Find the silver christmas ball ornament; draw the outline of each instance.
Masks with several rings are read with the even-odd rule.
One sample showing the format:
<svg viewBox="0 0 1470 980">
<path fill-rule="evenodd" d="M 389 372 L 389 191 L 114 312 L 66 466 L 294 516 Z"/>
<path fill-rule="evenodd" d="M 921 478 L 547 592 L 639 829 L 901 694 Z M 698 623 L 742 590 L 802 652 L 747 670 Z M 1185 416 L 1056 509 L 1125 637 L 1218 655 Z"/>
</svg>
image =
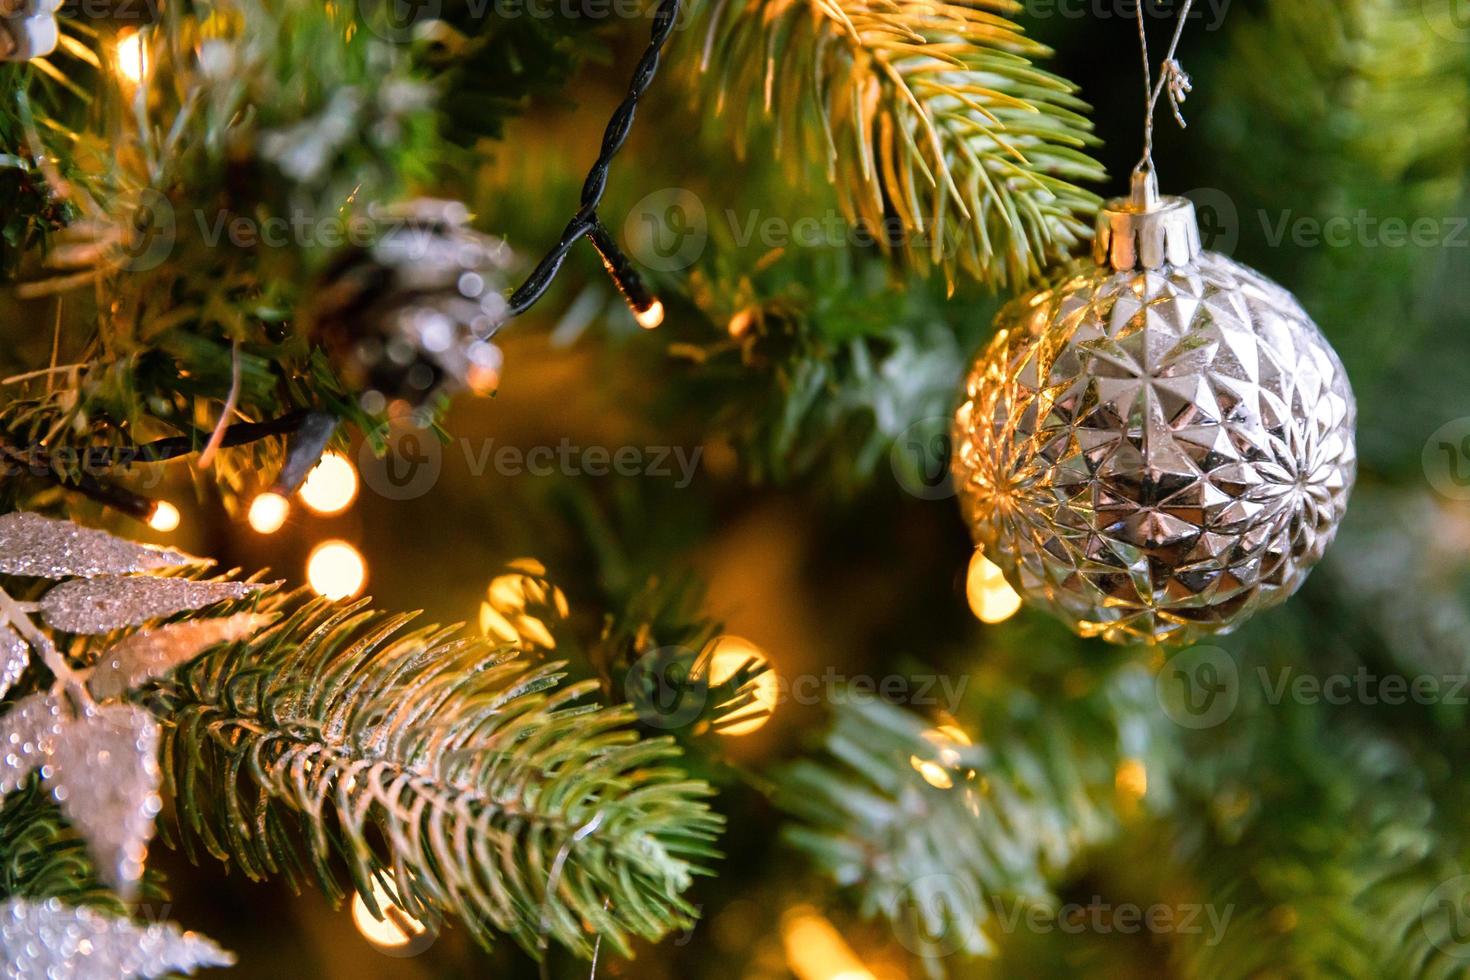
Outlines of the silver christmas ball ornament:
<svg viewBox="0 0 1470 980">
<path fill-rule="evenodd" d="M 1078 633 L 1120 643 L 1184 641 L 1230 630 L 1255 612 L 1282 602 L 1296 591 L 1335 536 L 1355 476 L 1354 400 L 1342 363 L 1310 318 L 1286 290 L 1224 255 L 1202 251 L 1193 207 L 1185 198 L 1158 197 L 1151 172 L 1136 176 L 1131 197 L 1111 201 L 1099 212 L 1094 261 L 1066 268 L 1053 282 L 1009 304 L 998 316 L 996 337 L 971 365 L 955 421 L 954 474 L 963 512 L 977 542 L 1023 596 L 1066 621 Z"/>
</svg>

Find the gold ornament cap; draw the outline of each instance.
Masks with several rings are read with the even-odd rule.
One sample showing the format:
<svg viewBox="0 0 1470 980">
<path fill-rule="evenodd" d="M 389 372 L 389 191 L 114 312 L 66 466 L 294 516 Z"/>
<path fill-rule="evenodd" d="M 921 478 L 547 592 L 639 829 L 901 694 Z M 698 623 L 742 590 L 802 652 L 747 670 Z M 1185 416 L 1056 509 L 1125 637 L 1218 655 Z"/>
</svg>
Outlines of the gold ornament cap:
<svg viewBox="0 0 1470 980">
<path fill-rule="evenodd" d="M 1130 197 L 1108 200 L 1097 214 L 1093 253 L 1096 263 L 1121 271 L 1159 268 L 1166 265 L 1186 265 L 1201 253 L 1199 228 L 1193 204 L 1187 198 L 1159 195 L 1153 169 L 1141 169 L 1133 172 Z"/>
</svg>

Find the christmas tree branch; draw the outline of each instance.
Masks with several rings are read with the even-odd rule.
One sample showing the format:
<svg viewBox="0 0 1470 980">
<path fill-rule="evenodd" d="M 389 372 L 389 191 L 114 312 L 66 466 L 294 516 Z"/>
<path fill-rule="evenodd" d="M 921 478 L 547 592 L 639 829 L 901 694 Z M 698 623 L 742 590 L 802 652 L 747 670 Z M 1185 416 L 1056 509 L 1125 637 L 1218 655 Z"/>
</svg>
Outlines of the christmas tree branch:
<svg viewBox="0 0 1470 980">
<path fill-rule="evenodd" d="M 778 775 L 778 803 L 797 820 L 786 828 L 785 837 L 835 882 L 855 889 L 863 915 L 884 917 L 935 974 L 942 963 L 925 952 L 989 955 L 996 951 L 995 902 L 1053 904 L 1053 887 L 1085 849 L 1111 839 L 1119 827 L 1126 804 L 1137 804 L 1137 796 L 1120 799 L 1116 785 L 1121 765 L 1144 767 L 1153 745 L 1138 743 L 1144 720 L 1157 715 L 1150 678 L 1139 668 L 1127 668 L 1106 679 L 1084 697 L 1043 707 L 1019 684 L 995 691 L 975 728 L 984 736 L 974 744 L 962 726 L 936 726 L 915 714 L 883 703 L 840 702 L 821 757 L 800 760 Z"/>
<path fill-rule="evenodd" d="M 179 799 L 178 831 L 184 848 L 197 858 L 201 850 L 238 864 L 252 878 L 278 872 L 296 880 L 307 867 L 329 895 L 340 896 L 334 854 L 361 893 L 373 876 L 391 878 L 411 913 L 459 914 L 483 943 L 498 929 L 535 954 L 545 934 L 586 958 L 600 935 L 626 956 L 631 936 L 653 940 L 692 918 L 694 909 L 679 896 L 711 851 L 719 820 L 701 799 L 708 789 L 683 777 L 670 739 L 639 739 L 629 727 L 632 711 L 579 704 L 595 684 L 560 685 L 560 664 L 533 666 L 510 651 L 433 629 L 402 633 L 409 617 L 368 614 L 361 604 L 339 607 L 315 600 L 251 642 L 205 656 L 179 671 L 147 699 L 164 724 L 164 770 Z M 554 880 L 550 870 L 565 847 L 562 870 Z"/>
<path fill-rule="evenodd" d="M 1097 198 L 1073 182 L 1102 179 L 1101 167 L 1084 150 L 1095 139 L 1071 84 L 1033 65 L 1049 52 L 1002 14 L 1017 8 L 1004 0 L 961 0 L 933 3 L 905 0 L 741 0 L 707 5 L 702 66 L 714 111 L 727 111 L 742 156 L 747 133 L 761 116 L 773 116 L 775 150 L 822 161 L 849 220 L 862 223 L 884 245 L 922 268 L 933 265 L 993 284 L 1024 283 L 1086 238 Z"/>
</svg>

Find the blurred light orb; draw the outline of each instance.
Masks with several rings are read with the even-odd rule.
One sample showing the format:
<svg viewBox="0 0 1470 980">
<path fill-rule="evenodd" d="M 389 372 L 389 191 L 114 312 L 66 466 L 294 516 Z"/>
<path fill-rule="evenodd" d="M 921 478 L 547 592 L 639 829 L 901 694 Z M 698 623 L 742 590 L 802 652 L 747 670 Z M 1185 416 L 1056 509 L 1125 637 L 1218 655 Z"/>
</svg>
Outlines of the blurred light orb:
<svg viewBox="0 0 1470 980">
<path fill-rule="evenodd" d="M 395 956 L 411 956 L 423 952 L 436 938 L 435 930 L 408 913 L 395 903 L 385 888 L 375 879 L 370 883 L 374 901 L 383 914 L 382 918 L 376 917 L 360 892 L 354 894 L 352 913 L 354 923 L 365 939 L 378 951 Z"/>
<path fill-rule="evenodd" d="M 153 529 L 160 532 L 170 532 L 177 529 L 181 521 L 181 514 L 177 507 L 168 501 L 160 500 L 155 503 L 147 521 L 148 525 Z"/>
<path fill-rule="evenodd" d="M 966 589 L 969 606 L 976 617 L 983 623 L 996 624 L 1004 621 L 1016 613 L 1022 605 L 1022 598 L 1009 584 L 998 566 L 985 557 L 982 549 L 976 549 L 969 564 Z"/>
<path fill-rule="evenodd" d="M 360 593 L 365 583 L 367 572 L 365 560 L 359 551 L 347 542 L 339 540 L 328 540 L 316 546 L 308 557 L 307 566 L 307 577 L 310 587 L 321 596 L 334 600 L 349 598 Z"/>
<path fill-rule="evenodd" d="M 752 661 L 767 668 L 750 681 L 751 701 L 735 711 L 735 715 L 741 719 L 733 724 L 717 726 L 716 731 L 721 735 L 740 736 L 752 733 L 766 724 L 779 701 L 779 680 L 774 670 L 769 667 L 769 659 L 763 651 L 749 640 L 733 635 L 723 635 L 716 640 L 706 667 L 709 686 L 714 687 L 729 681 L 743 666 Z"/>
<path fill-rule="evenodd" d="M 962 761 L 961 747 L 971 746 L 973 742 L 964 730 L 955 725 L 944 725 L 928 731 L 922 737 L 934 747 L 934 753 L 929 758 L 911 754 L 910 764 L 930 785 L 940 789 L 951 789 L 954 784 L 953 771 L 959 768 Z"/>
<path fill-rule="evenodd" d="M 253 499 L 248 512 L 247 519 L 252 529 L 258 533 L 265 535 L 273 534 L 282 528 L 289 514 L 290 504 L 286 497 L 272 490 L 258 495 Z"/>
<path fill-rule="evenodd" d="M 355 499 L 358 491 L 358 476 L 352 464 L 343 454 L 333 452 L 325 455 L 309 474 L 300 491 L 301 498 L 308 508 L 321 515 L 334 515 L 347 509 Z"/>
<path fill-rule="evenodd" d="M 1136 759 L 1124 759 L 1118 763 L 1115 775 L 1115 786 L 1122 795 L 1135 799 L 1140 799 L 1147 794 L 1148 781 L 1146 768 L 1142 762 Z"/>
<path fill-rule="evenodd" d="M 120 35 L 116 43 L 116 56 L 118 71 L 126 79 L 135 85 L 142 83 L 150 68 L 148 49 L 144 44 L 141 32 L 133 29 Z"/>
<path fill-rule="evenodd" d="M 867 968 L 830 920 L 810 906 L 799 906 L 788 911 L 783 918 L 781 930 L 784 950 L 790 971 L 800 980 L 876 980 L 875 975 Z"/>
</svg>

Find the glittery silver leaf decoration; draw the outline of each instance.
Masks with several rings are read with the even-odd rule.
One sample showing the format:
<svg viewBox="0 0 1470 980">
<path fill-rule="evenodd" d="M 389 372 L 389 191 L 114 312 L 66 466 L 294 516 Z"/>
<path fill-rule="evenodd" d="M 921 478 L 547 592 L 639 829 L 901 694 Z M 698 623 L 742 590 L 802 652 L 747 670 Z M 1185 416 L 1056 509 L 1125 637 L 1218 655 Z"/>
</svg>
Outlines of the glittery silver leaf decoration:
<svg viewBox="0 0 1470 980">
<path fill-rule="evenodd" d="M 29 646 L 16 630 L 8 624 L 0 624 L 0 696 L 4 695 L 21 675 L 28 664 L 30 652 Z"/>
<path fill-rule="evenodd" d="M 40 599 L 41 612 L 50 627 L 72 633 L 96 634 L 143 623 L 183 611 L 199 609 L 222 601 L 243 598 L 264 587 L 258 583 L 203 581 L 145 576 L 108 576 L 90 579 L 74 579 L 53 588 Z"/>
<path fill-rule="evenodd" d="M 176 972 L 191 973 L 197 968 L 232 966 L 234 956 L 203 935 L 185 931 L 173 923 L 144 924 L 81 907 L 67 906 L 56 899 L 32 900 L 14 897 L 0 904 L 0 965 L 6 978 L 45 978 L 49 980 L 117 980 L 137 977 L 150 978 Z"/>
<path fill-rule="evenodd" d="M 152 837 L 154 820 L 163 806 L 158 791 L 161 775 L 157 760 L 160 730 L 149 712 L 131 704 L 94 705 L 76 719 L 63 722 L 54 740 L 44 781 L 70 823 L 83 835 L 98 866 L 99 877 L 128 899 L 142 874 L 147 842 Z"/>
<path fill-rule="evenodd" d="M 54 697 L 45 693 L 36 693 L 15 702 L 0 719 L 0 797 L 18 788 L 51 753 L 64 721 L 60 702 Z"/>
<path fill-rule="evenodd" d="M 102 653 L 88 683 L 93 696 L 103 699 L 112 698 L 166 673 L 175 666 L 192 659 L 209 647 L 250 636 L 267 625 L 273 617 L 246 612 L 224 617 L 184 621 L 132 634 Z"/>
<path fill-rule="evenodd" d="M 86 577 L 152 570 L 202 562 L 198 559 L 177 551 L 131 542 L 99 530 L 84 528 L 68 521 L 50 519 L 31 512 L 17 512 L 0 516 L 0 573 L 54 579 L 76 576 Z"/>
<path fill-rule="evenodd" d="M 1255 612 L 1283 601 L 1296 590 L 1330 543 L 1346 507 L 1355 472 L 1354 401 L 1342 364 L 1300 305 L 1283 288 L 1224 256 L 1206 252 L 1186 265 L 1123 273 L 1092 265 L 1067 271 L 1054 284 L 1017 300 L 999 314 L 997 339 L 972 364 L 956 419 L 954 469 L 961 505 L 975 538 L 1018 591 L 1083 633 L 1118 642 L 1178 640 L 1227 631 Z"/>
</svg>

